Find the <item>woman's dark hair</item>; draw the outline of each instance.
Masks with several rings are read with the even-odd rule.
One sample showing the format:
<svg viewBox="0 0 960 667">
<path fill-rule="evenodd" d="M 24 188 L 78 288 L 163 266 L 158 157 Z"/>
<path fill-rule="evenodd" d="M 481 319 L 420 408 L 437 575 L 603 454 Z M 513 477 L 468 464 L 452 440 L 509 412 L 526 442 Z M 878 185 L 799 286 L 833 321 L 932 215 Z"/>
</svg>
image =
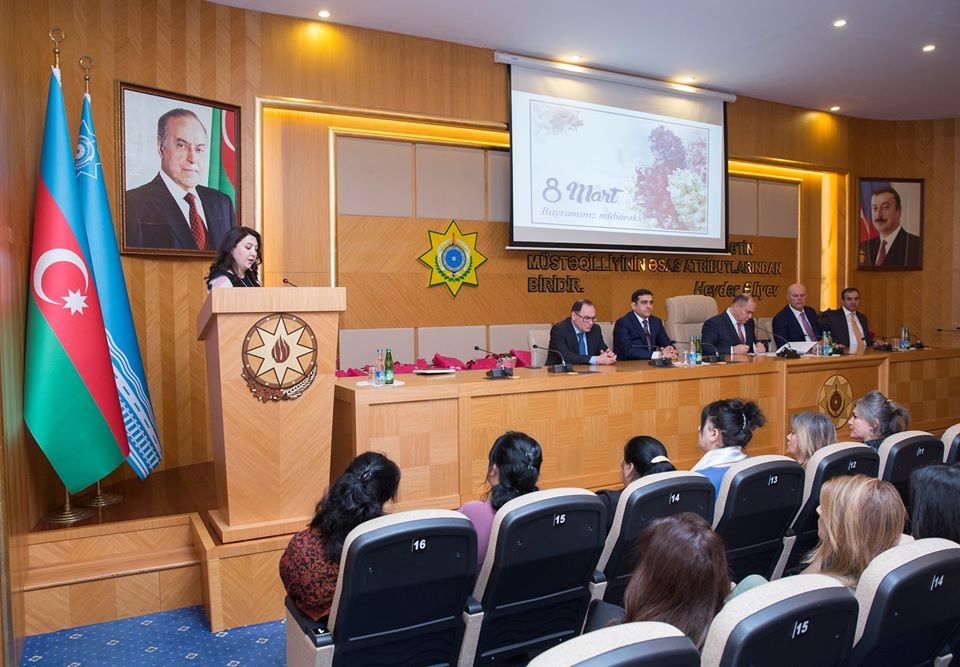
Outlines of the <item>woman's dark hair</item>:
<svg viewBox="0 0 960 667">
<path fill-rule="evenodd" d="M 334 481 L 317 505 L 310 527 L 319 531 L 323 538 L 326 555 L 329 561 L 338 563 L 346 536 L 352 529 L 366 521 L 383 515 L 383 506 L 388 500 L 395 499 L 401 475 L 399 467 L 382 453 L 365 452 L 354 459 L 347 467 L 343 474 Z"/>
<path fill-rule="evenodd" d="M 232 252 L 237 245 L 247 236 L 252 236 L 256 239 L 258 246 L 257 258 L 252 267 L 241 276 L 237 278 L 246 278 L 253 282 L 255 286 L 259 286 L 258 267 L 262 263 L 263 247 L 261 236 L 256 230 L 241 226 L 231 228 L 223 237 L 214 261 L 210 266 L 207 278 L 208 286 L 212 275 L 218 271 L 227 271 L 235 275 L 236 268 L 233 263 Z"/>
<path fill-rule="evenodd" d="M 632 437 L 624 446 L 623 460 L 633 465 L 638 478 L 651 474 L 665 472 L 677 470 L 667 458 L 667 451 L 665 447 L 660 441 L 653 437 L 645 435 Z M 655 463 L 652 459 L 658 459 Z"/>
<path fill-rule="evenodd" d="M 752 437 L 753 430 L 766 424 L 766 419 L 756 403 L 739 399 L 725 399 L 712 402 L 704 407 L 701 413 L 700 428 L 703 429 L 709 419 L 714 427 L 721 433 L 723 447 L 737 446 L 745 447 Z"/>
<path fill-rule="evenodd" d="M 499 437 L 494 443 L 489 454 L 489 468 L 496 464 L 498 471 L 499 483 L 490 490 L 490 499 L 495 511 L 514 498 L 536 490 L 542 459 L 542 450 L 538 442 L 524 433 L 509 431 Z"/>
<path fill-rule="evenodd" d="M 674 625 L 692 640 L 699 649 L 703 645 L 709 626 L 730 591 L 730 582 L 725 548 L 722 540 L 701 516 L 687 512 L 652 520 L 641 532 L 637 539 L 636 548 L 640 558 L 624 593 L 625 623 L 640 621 L 660 621 Z"/>
<path fill-rule="evenodd" d="M 890 435 L 904 431 L 909 427 L 910 415 L 908 410 L 901 405 L 888 399 L 884 394 L 877 390 L 873 390 L 855 402 L 853 408 L 861 418 L 871 425 L 878 437 L 885 438 Z"/>
<path fill-rule="evenodd" d="M 940 537 L 960 543 L 960 465 L 947 466 L 938 464 L 928 466 L 915 470 L 911 476 L 910 486 L 911 518 L 912 534 L 914 538 Z"/>
</svg>

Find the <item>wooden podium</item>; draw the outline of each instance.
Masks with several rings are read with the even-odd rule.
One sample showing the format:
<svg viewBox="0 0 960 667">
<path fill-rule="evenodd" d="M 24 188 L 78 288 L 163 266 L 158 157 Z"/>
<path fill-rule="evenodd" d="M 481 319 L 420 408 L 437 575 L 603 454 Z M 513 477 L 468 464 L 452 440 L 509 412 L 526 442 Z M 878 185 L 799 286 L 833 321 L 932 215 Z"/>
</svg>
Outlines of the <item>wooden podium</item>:
<svg viewBox="0 0 960 667">
<path fill-rule="evenodd" d="M 346 307 L 345 287 L 212 289 L 197 317 L 198 337 L 205 345 L 210 423 L 216 476 L 217 508 L 208 512 L 211 523 L 224 543 L 291 533 L 304 528 L 329 481 L 335 364 L 339 317 Z"/>
</svg>

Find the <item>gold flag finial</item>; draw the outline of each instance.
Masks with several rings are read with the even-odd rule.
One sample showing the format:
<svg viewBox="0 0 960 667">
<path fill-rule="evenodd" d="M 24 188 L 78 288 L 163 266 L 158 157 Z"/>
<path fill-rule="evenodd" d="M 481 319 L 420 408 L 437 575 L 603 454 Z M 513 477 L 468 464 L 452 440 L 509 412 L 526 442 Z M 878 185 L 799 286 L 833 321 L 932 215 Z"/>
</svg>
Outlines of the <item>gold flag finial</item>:
<svg viewBox="0 0 960 667">
<path fill-rule="evenodd" d="M 79 66 L 84 72 L 84 80 L 85 94 L 89 94 L 90 74 L 91 70 L 95 67 L 95 61 L 92 57 L 84 55 L 79 60 Z"/>
<path fill-rule="evenodd" d="M 64 31 L 57 27 L 53 27 L 48 33 L 49 38 L 54 42 L 54 67 L 59 69 L 60 65 L 60 45 L 66 38 Z"/>
</svg>

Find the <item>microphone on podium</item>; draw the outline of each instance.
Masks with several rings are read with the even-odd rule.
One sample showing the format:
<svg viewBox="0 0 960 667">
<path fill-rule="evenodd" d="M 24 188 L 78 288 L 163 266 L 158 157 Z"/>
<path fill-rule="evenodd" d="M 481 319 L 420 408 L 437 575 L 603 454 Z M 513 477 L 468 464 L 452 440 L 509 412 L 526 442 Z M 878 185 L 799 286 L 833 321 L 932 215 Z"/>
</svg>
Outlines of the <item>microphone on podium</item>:
<svg viewBox="0 0 960 667">
<path fill-rule="evenodd" d="M 553 373 L 576 373 L 576 371 L 571 364 L 566 363 L 561 352 L 557 350 L 533 344 L 532 348 L 542 350 L 549 352 L 555 352 L 560 358 L 562 363 L 553 365 L 547 367 L 548 372 Z"/>
<path fill-rule="evenodd" d="M 498 361 L 498 367 L 487 371 L 486 376 L 489 379 L 504 379 L 513 377 L 513 369 L 504 367 L 502 355 L 494 353 L 490 351 L 475 345 L 474 350 L 484 352 L 492 356 L 496 356 Z"/>
<path fill-rule="evenodd" d="M 282 279 L 282 283 L 285 285 L 293 287 L 299 287 L 290 281 L 285 277 Z"/>
<path fill-rule="evenodd" d="M 714 354 L 710 355 L 704 355 L 702 361 L 706 363 L 715 363 L 720 362 L 724 360 L 724 354 L 720 352 L 716 345 L 709 343 L 705 342 L 701 340 L 701 346 L 705 348 L 707 346 L 711 346 L 714 350 Z"/>
</svg>

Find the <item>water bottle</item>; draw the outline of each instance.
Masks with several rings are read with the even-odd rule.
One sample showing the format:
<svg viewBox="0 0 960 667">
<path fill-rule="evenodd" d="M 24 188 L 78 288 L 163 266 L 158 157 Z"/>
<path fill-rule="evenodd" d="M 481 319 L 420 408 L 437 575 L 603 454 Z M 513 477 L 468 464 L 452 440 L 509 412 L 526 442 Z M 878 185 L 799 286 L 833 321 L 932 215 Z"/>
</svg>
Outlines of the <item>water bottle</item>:
<svg viewBox="0 0 960 667">
<path fill-rule="evenodd" d="M 901 329 L 900 348 L 903 350 L 909 349 L 910 345 L 910 334 L 909 329 L 907 325 L 903 325 Z"/>
<path fill-rule="evenodd" d="M 828 332 L 824 332 L 822 338 L 821 347 L 823 356 L 830 356 L 832 353 L 832 342 L 830 336 Z"/>
<path fill-rule="evenodd" d="M 375 385 L 382 385 L 385 381 L 385 366 L 383 353 L 383 349 L 377 349 L 377 355 L 375 375 Z"/>
<path fill-rule="evenodd" d="M 702 351 L 702 342 L 700 336 L 695 336 L 695 364 L 702 364 L 702 360 L 703 356 Z"/>
<path fill-rule="evenodd" d="M 385 384 L 390 385 L 394 384 L 394 366 L 392 356 L 392 352 L 390 348 L 386 348 L 385 365 Z"/>
</svg>

